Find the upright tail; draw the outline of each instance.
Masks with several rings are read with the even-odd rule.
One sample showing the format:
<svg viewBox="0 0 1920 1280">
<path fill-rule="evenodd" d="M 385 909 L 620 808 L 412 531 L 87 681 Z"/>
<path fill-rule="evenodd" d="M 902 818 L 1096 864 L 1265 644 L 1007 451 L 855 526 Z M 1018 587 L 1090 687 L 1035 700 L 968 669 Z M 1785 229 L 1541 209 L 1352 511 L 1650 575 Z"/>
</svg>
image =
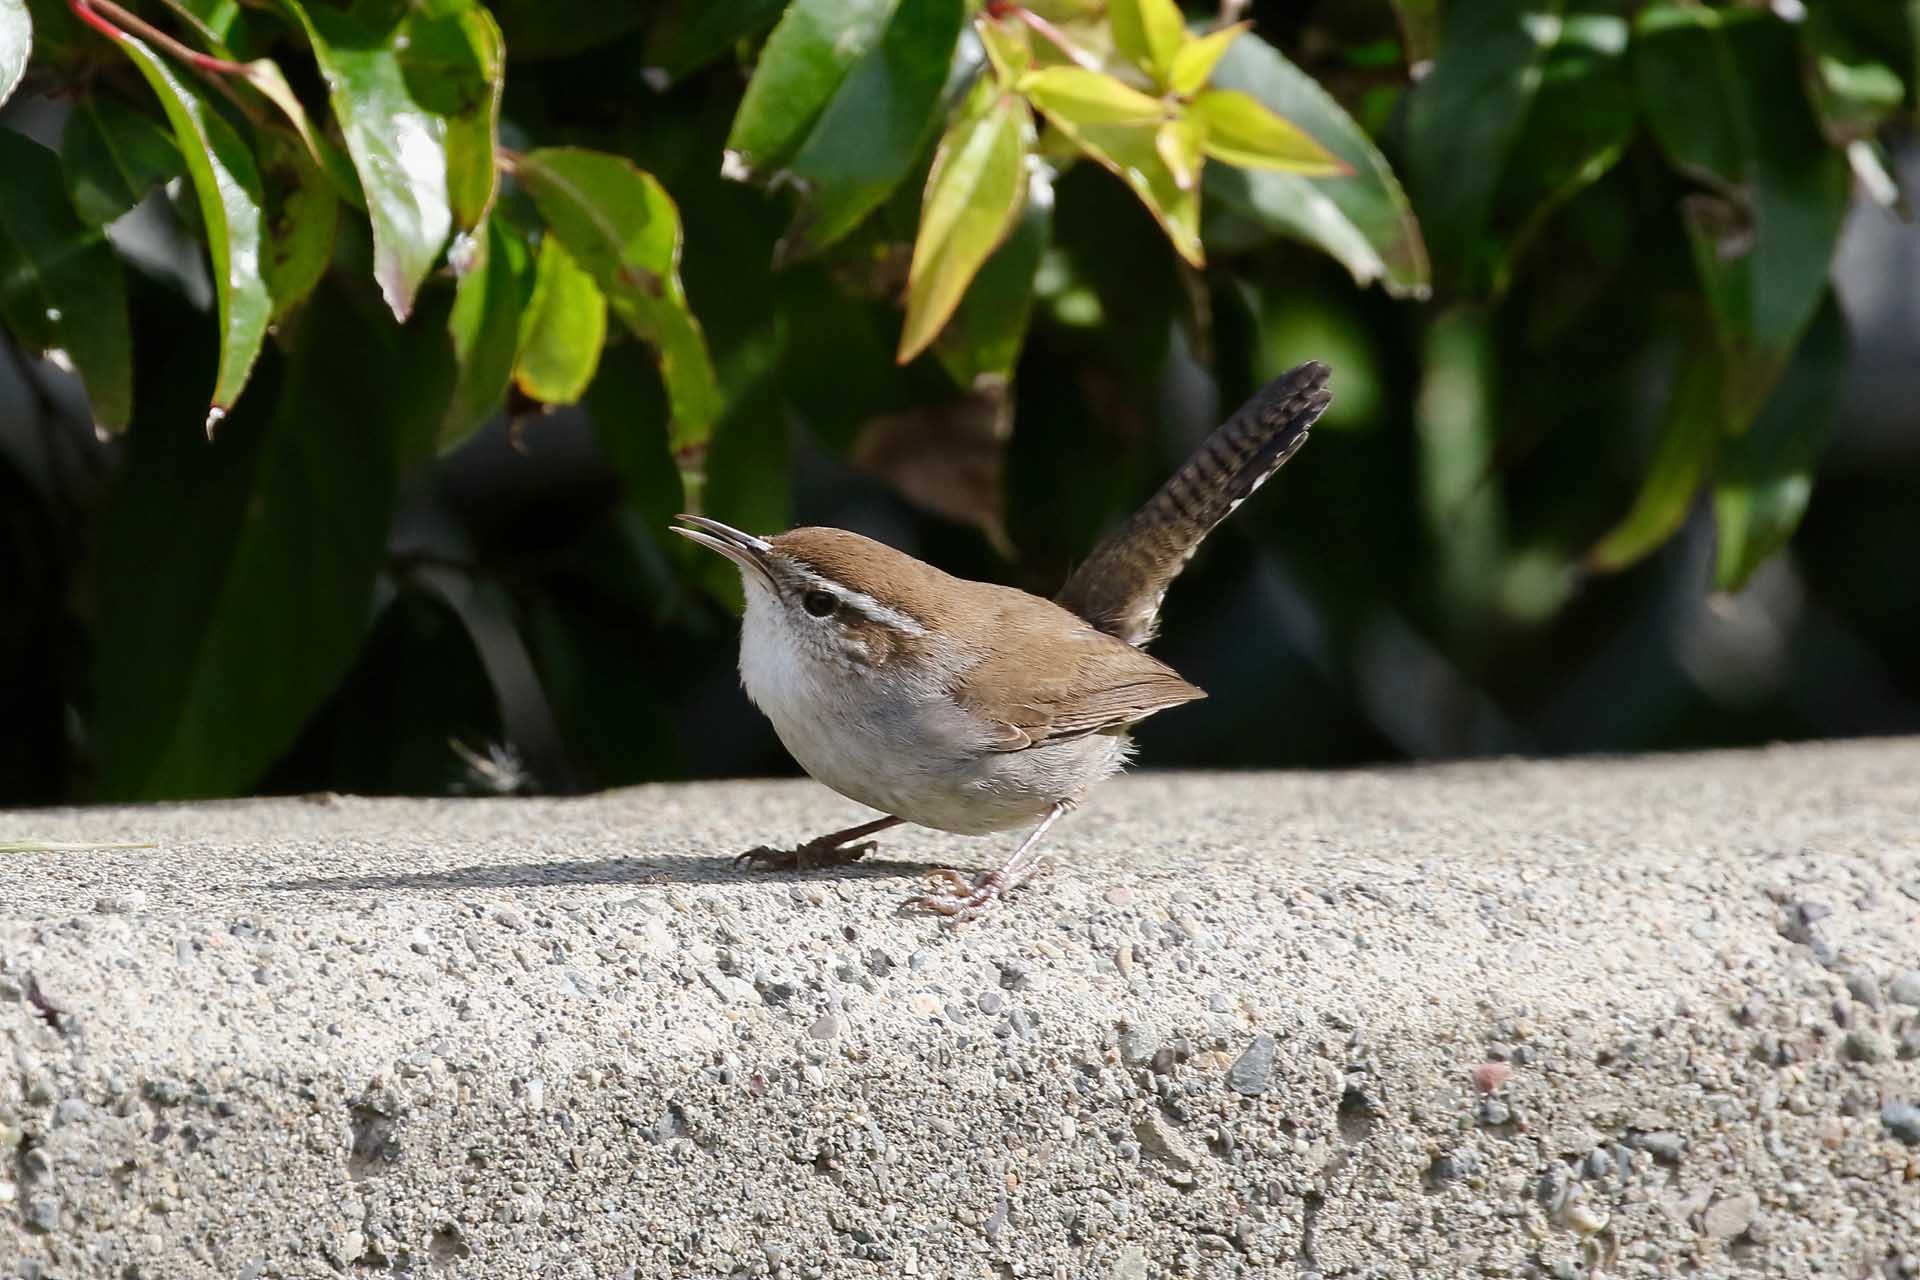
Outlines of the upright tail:
<svg viewBox="0 0 1920 1280">
<path fill-rule="evenodd" d="M 1327 366 L 1310 360 L 1269 383 L 1223 425 L 1214 431 L 1148 502 L 1102 543 L 1073 573 L 1055 600 L 1099 629 L 1136 646 L 1146 644 L 1156 631 L 1160 606 L 1168 588 L 1212 529 L 1255 491 L 1304 444 L 1309 429 L 1331 402 Z"/>
</svg>

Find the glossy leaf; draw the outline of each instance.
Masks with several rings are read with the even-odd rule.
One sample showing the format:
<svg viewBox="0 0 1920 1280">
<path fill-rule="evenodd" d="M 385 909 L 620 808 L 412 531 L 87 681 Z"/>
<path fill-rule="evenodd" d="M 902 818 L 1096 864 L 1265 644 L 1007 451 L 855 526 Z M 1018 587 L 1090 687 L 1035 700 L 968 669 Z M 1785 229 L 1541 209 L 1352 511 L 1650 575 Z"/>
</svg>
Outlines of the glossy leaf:
<svg viewBox="0 0 1920 1280">
<path fill-rule="evenodd" d="M 1156 124 L 1169 114 L 1165 103 L 1130 86 L 1112 76 L 1075 66 L 1052 66 L 1029 73 L 1019 81 L 1017 88 L 1039 109 L 1055 120 L 1075 126 Z"/>
<path fill-rule="evenodd" d="M 1683 357 L 1676 376 L 1658 446 L 1647 475 L 1629 512 L 1589 554 L 1589 563 L 1598 570 L 1614 571 L 1628 567 L 1665 542 L 1685 521 L 1720 446 L 1725 418 L 1725 374 L 1720 356 L 1704 341 L 1695 343 Z"/>
<path fill-rule="evenodd" d="M 1822 295 L 1849 198 L 1846 161 L 1822 139 L 1801 86 L 1792 29 L 1763 11 L 1696 9 L 1661 4 L 1639 15 L 1635 48 L 1643 106 L 1659 144 L 1676 167 L 1711 188 L 1711 193 L 1688 198 L 1682 210 L 1696 266 L 1727 358 L 1730 423 L 1736 430 L 1752 417 L 1785 364 Z"/>
<path fill-rule="evenodd" d="M 257 131 L 265 197 L 266 236 L 261 268 L 272 302 L 270 322 L 278 322 L 306 299 L 330 266 L 342 204 L 332 184 L 294 135 L 277 130 Z"/>
<path fill-rule="evenodd" d="M 1718 538 L 1716 584 L 1723 590 L 1739 590 L 1763 562 L 1786 544 L 1807 508 L 1817 459 L 1826 440 L 1847 368 L 1848 336 L 1845 318 L 1830 292 L 1794 353 L 1792 361 L 1753 423 L 1743 434 L 1722 444 L 1714 488 L 1714 510 Z"/>
<path fill-rule="evenodd" d="M 94 93 L 75 103 L 62 135 L 61 156 L 69 196 L 83 220 L 103 226 L 123 216 L 159 185 L 185 171 L 181 154 L 171 135 L 152 117 L 114 98 Z"/>
<path fill-rule="evenodd" d="M 745 173 L 767 175 L 784 166 L 798 150 L 850 71 L 881 39 L 900 0 L 793 0 L 769 37 L 736 114 L 726 144 L 734 163 Z"/>
<path fill-rule="evenodd" d="M 723 404 L 703 333 L 689 307 L 680 277 L 681 227 L 677 208 L 657 180 L 622 158 L 576 148 L 546 148 L 527 153 L 519 159 L 517 175 L 552 230 L 604 291 L 614 315 L 631 331 L 655 348 L 672 408 L 672 440 L 677 451 L 705 444 Z"/>
<path fill-rule="evenodd" d="M 1487 0 L 1448 7 L 1436 61 L 1412 93 L 1408 115 L 1408 170 L 1428 236 L 1439 259 L 1466 291 L 1484 290 L 1506 274 L 1511 232 L 1605 171 L 1622 152 L 1635 124 L 1634 95 L 1622 61 L 1629 34 L 1617 0 Z M 1510 212 L 1496 231 L 1496 211 L 1503 203 Z"/>
<path fill-rule="evenodd" d="M 221 348 L 208 431 L 237 399 L 260 352 L 273 307 L 272 296 L 262 273 L 266 219 L 264 191 L 251 151 L 193 83 L 132 36 L 121 36 L 116 41 L 134 62 L 159 97 L 192 180 L 211 257 L 220 322 Z"/>
<path fill-rule="evenodd" d="M 1240 22 L 1186 41 L 1173 56 L 1167 75 L 1168 86 L 1176 95 L 1191 96 L 1204 86 L 1231 45 L 1250 29 L 1252 23 Z"/>
<path fill-rule="evenodd" d="M 1397 178 L 1369 137 L 1320 86 L 1255 34 L 1233 42 L 1216 68 L 1211 84 L 1251 94 L 1276 115 L 1299 125 L 1353 171 L 1349 176 L 1315 179 L 1273 171 L 1252 171 L 1221 165 L 1207 167 L 1203 190 L 1273 232 L 1316 245 L 1340 261 L 1360 284 L 1378 281 L 1394 296 L 1424 297 L 1429 290 L 1430 271 L 1423 234 Z"/>
<path fill-rule="evenodd" d="M 483 224 L 497 194 L 499 179 L 495 156 L 506 53 L 499 27 L 483 5 L 465 0 L 433 0 L 418 7 L 404 26 L 406 43 L 401 59 L 408 88 L 420 105 L 444 119 L 448 194 L 456 229 L 471 233 Z"/>
<path fill-rule="evenodd" d="M 291 0 L 280 1 L 305 30 L 330 93 L 330 100 L 363 191 L 373 231 L 375 278 L 393 315 L 403 321 L 412 309 L 415 293 L 438 257 L 455 222 L 449 187 L 447 107 L 454 103 L 456 86 L 431 73 L 416 83 L 409 75 L 410 61 L 402 56 L 414 37 L 411 10 L 363 3 L 348 11 Z M 446 53 L 446 18 L 435 18 L 423 10 L 420 24 L 434 56 Z M 476 74 L 470 86 L 472 104 L 484 103 L 487 90 Z M 430 90 L 432 106 L 416 95 L 424 88 Z"/>
<path fill-rule="evenodd" d="M 550 234 L 541 240 L 531 298 L 521 319 L 519 343 L 513 371 L 514 381 L 529 398 L 552 404 L 574 404 L 584 394 L 598 364 L 607 330 L 607 301 L 592 276 L 576 263 L 558 236 Z"/>
<path fill-rule="evenodd" d="M 736 45 L 771 26 L 781 13 L 786 0 L 731 0 L 723 4 L 681 4 L 665 7 L 649 32 L 644 56 L 645 74 L 656 88 L 664 88 L 728 54 Z"/>
<path fill-rule="evenodd" d="M 1166 233 L 1175 250 L 1192 266 L 1204 265 L 1204 254 L 1199 234 L 1199 188 L 1183 188 L 1159 152 L 1157 124 L 1118 125 L 1114 124 L 1079 125 L 1048 111 L 1048 119 L 1076 148 L 1122 179 L 1142 201 Z"/>
<path fill-rule="evenodd" d="M 0 0 L 0 104 L 4 104 L 17 87 L 24 75 L 33 43 L 32 19 L 24 0 Z"/>
<path fill-rule="evenodd" d="M 783 257 L 830 244 L 846 234 L 886 198 L 914 167 L 932 133 L 964 19 L 963 0 L 913 0 L 897 8 L 881 39 L 850 71 L 791 162 L 790 171 L 805 194 L 794 228 L 783 243 Z"/>
<path fill-rule="evenodd" d="M 0 319 L 24 349 L 51 354 L 77 372 L 85 385 L 93 419 L 108 430 L 124 429 L 131 415 L 133 395 L 131 342 L 124 280 L 120 263 L 100 228 L 87 225 L 74 212 L 63 186 L 61 165 L 54 153 L 16 132 L 0 128 L 0 231 Z"/>
<path fill-rule="evenodd" d="M 960 387 L 972 387 L 981 377 L 1004 378 L 1012 376 L 1024 343 L 1034 297 L 1034 286 L 1041 259 L 1051 240 L 1054 198 L 1051 182 L 1041 174 L 1031 175 L 1016 227 L 982 264 L 934 345 L 935 355 Z"/>
<path fill-rule="evenodd" d="M 1127 59 L 1162 83 L 1187 37 L 1185 21 L 1175 0 L 1109 0 L 1107 15 L 1116 48 Z"/>
<path fill-rule="evenodd" d="M 504 218 L 491 217 L 478 256 L 458 283 L 448 325 L 457 366 L 453 392 L 438 434 L 438 447 L 448 450 L 467 439 L 500 409 L 513 373 L 523 315 L 534 288 L 534 258 L 523 235 Z"/>
<path fill-rule="evenodd" d="M 1026 192 L 1026 162 L 1032 143 L 1032 120 L 1018 96 L 984 88 L 941 140 L 928 180 L 908 278 L 906 318 L 896 357 L 902 365 L 923 351 L 946 324 L 982 264 L 1011 230 Z"/>
<path fill-rule="evenodd" d="M 266 58 L 245 63 L 245 82 L 269 101 L 294 129 L 316 167 L 328 176 L 340 197 L 357 208 L 364 209 L 365 203 L 358 179 L 349 160 L 330 139 L 316 129 L 302 102 L 277 64 Z"/>
<path fill-rule="evenodd" d="M 1190 116 L 1202 126 L 1205 152 L 1211 157 L 1243 168 L 1271 169 L 1316 177 L 1343 176 L 1349 169 L 1301 128 L 1275 115 L 1250 94 L 1231 90 L 1211 90 L 1197 94 L 1190 107 Z"/>
<path fill-rule="evenodd" d="M 444 336 L 434 327 L 398 328 L 324 285 L 301 319 L 301 338 L 288 357 L 265 362 L 261 395 L 246 400 L 213 443 L 205 440 L 171 388 L 144 404 L 103 534 L 99 570 L 103 626 L 95 651 L 99 798 L 133 799 L 231 794 L 253 786 L 350 670 L 366 633 L 399 477 L 403 441 L 436 415 L 447 386 Z"/>
</svg>

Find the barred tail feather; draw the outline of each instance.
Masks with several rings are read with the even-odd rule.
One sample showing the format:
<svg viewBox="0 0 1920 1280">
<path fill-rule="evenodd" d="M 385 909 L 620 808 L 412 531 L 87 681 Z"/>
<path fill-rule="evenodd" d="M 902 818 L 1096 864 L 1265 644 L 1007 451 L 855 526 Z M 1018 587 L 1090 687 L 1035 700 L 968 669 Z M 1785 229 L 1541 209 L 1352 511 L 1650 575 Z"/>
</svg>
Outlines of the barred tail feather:
<svg viewBox="0 0 1920 1280">
<path fill-rule="evenodd" d="M 1331 402 L 1327 366 L 1310 360 L 1271 382 L 1207 439 L 1146 504 L 1100 544 L 1070 578 L 1055 600 L 1100 630 L 1136 646 L 1148 643 L 1157 629 L 1159 608 L 1168 588 L 1208 534 L 1304 445 L 1309 428 Z"/>
</svg>

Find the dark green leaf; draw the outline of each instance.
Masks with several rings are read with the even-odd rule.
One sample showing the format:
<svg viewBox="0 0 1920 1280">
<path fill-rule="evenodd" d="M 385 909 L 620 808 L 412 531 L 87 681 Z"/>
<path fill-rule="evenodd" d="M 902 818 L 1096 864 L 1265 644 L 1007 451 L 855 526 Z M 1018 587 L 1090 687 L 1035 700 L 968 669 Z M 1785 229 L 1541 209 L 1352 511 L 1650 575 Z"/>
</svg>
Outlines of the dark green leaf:
<svg viewBox="0 0 1920 1280">
<path fill-rule="evenodd" d="M 527 153 L 519 161 L 517 175 L 552 230 L 599 285 L 614 313 L 627 328 L 656 349 L 673 412 L 672 438 L 678 451 L 705 444 L 723 405 L 702 331 L 688 306 L 679 272 L 681 230 L 677 208 L 658 181 L 622 158 L 576 148 L 548 148 Z"/>
<path fill-rule="evenodd" d="M 727 142 L 731 163 L 743 173 L 769 175 L 786 164 L 798 149 L 853 67 L 879 42 L 900 0 L 793 0 L 769 37 L 734 120 Z"/>
<path fill-rule="evenodd" d="M 1846 161 L 1823 141 L 1804 95 L 1792 29 L 1761 10 L 1723 10 L 1660 5 L 1641 11 L 1635 45 L 1643 105 L 1656 138 L 1674 165 L 1712 190 L 1688 199 L 1682 209 L 1696 268 L 1711 306 L 1722 349 L 1726 353 L 1729 426 L 1736 431 L 1750 420 L 1778 376 L 1821 297 L 1849 196 Z"/>
<path fill-rule="evenodd" d="M 1761 563 L 1785 545 L 1803 516 L 1811 491 L 1815 464 L 1826 439 L 1847 367 L 1848 335 L 1844 317 L 1830 292 L 1815 316 L 1773 392 L 1745 433 L 1723 443 L 1716 471 L 1714 503 L 1718 543 L 1716 582 L 1722 590 L 1739 590 Z"/>
<path fill-rule="evenodd" d="M 102 798 L 137 799 L 231 794 L 250 787 L 346 674 L 366 632 L 405 442 L 437 417 L 448 383 L 447 343 L 438 327 L 397 328 L 352 303 L 341 289 L 324 287 L 302 313 L 291 356 L 267 362 L 262 394 L 245 402 L 211 445 L 165 390 L 143 411 L 104 531 L 100 566 L 102 626 L 96 652 L 98 791 Z"/>
<path fill-rule="evenodd" d="M 261 269 L 272 300 L 271 322 L 278 323 L 307 298 L 330 265 L 342 205 L 330 180 L 317 166 L 298 138 L 288 132 L 262 129 L 257 134 L 266 200 L 267 239 Z"/>
<path fill-rule="evenodd" d="M 97 225 L 109 224 L 133 208 L 155 187 L 185 171 L 180 151 L 169 133 L 150 116 L 114 98 L 94 94 L 76 103 L 67 121 L 62 140 L 62 162 L 71 201 L 83 219 Z"/>
<path fill-rule="evenodd" d="M 898 7 L 879 42 L 852 68 L 791 162 L 791 171 L 806 194 L 796 224 L 785 243 L 787 254 L 827 245 L 842 237 L 883 201 L 913 168 L 932 132 L 964 18 L 963 0 L 913 0 Z"/>
<path fill-rule="evenodd" d="M 196 191 L 201 221 L 209 246 L 221 325 L 221 353 L 208 424 L 209 431 L 237 399 L 260 352 L 273 305 L 260 265 L 265 255 L 265 196 L 251 151 L 198 89 L 136 38 L 122 35 L 117 41 L 159 96 Z"/>
<path fill-rule="evenodd" d="M 1021 214 L 1012 232 L 979 269 L 959 305 L 933 345 L 936 356 L 958 384 L 970 388 L 981 376 L 1010 377 L 1018 360 L 1026 334 L 1033 298 L 1036 273 L 1051 238 L 1053 195 L 1051 183 L 1037 178 L 1030 181 Z"/>
<path fill-rule="evenodd" d="M 1601 571 L 1614 571 L 1630 566 L 1660 545 L 1682 526 L 1720 446 L 1726 416 L 1723 360 L 1710 344 L 1699 340 L 1683 355 L 1675 380 L 1662 432 L 1649 472 L 1627 516 L 1589 553 L 1589 564 Z"/>
<path fill-rule="evenodd" d="M 698 3 L 667 6 L 649 31 L 644 59 L 650 81 L 663 88 L 726 55 L 740 42 L 758 34 L 776 21 L 786 0 L 732 0 L 722 4 Z"/>
<path fill-rule="evenodd" d="M 0 104 L 4 104 L 24 76 L 33 42 L 32 20 L 24 0 L 0 0 Z"/>
<path fill-rule="evenodd" d="M 610 3 L 606 0 L 490 0 L 490 6 L 505 36 L 506 45 L 515 60 L 564 58 L 609 44 L 641 28 L 654 6 L 634 3 Z M 742 0 L 728 0 L 723 4 L 698 3 L 692 7 L 704 9 L 731 9 Z"/>
<path fill-rule="evenodd" d="M 521 318 L 533 294 L 533 259 L 525 239 L 511 223 L 497 215 L 489 219 L 487 235 L 472 266 L 460 279 L 448 324 L 458 368 L 454 390 L 437 440 L 441 449 L 450 449 L 467 439 L 501 408 L 512 374 L 519 341 Z"/>
<path fill-rule="evenodd" d="M 1426 231 L 1439 261 L 1471 292 L 1505 276 L 1510 231 L 1603 173 L 1622 152 L 1634 125 L 1633 89 L 1620 67 L 1629 32 L 1616 0 L 1484 0 L 1449 7 L 1437 59 L 1412 94 L 1408 115 L 1409 169 Z M 1496 211 L 1504 205 L 1508 225 L 1494 232 Z"/>
<path fill-rule="evenodd" d="M 514 381 L 528 397 L 550 404 L 573 404 L 584 394 L 598 364 L 606 333 L 607 301 L 591 275 L 576 263 L 558 235 L 548 234 L 540 243 L 532 295 L 521 320 L 519 345 L 514 367 Z"/>
<path fill-rule="evenodd" d="M 444 119 L 448 193 L 455 226 L 466 233 L 482 226 L 498 192 L 498 171 L 495 155 L 506 55 L 501 32 L 486 8 L 469 0 L 430 0 L 416 9 L 406 25 L 407 43 L 401 57 L 408 89 L 420 106 Z"/>
<path fill-rule="evenodd" d="M 363 2 L 350 11 L 280 0 L 308 34 L 364 195 L 373 229 L 375 278 L 393 314 L 403 321 L 410 312 L 416 292 L 437 259 L 454 224 L 448 157 L 449 110 L 463 106 L 468 114 L 490 110 L 493 88 L 485 81 L 476 55 L 461 74 L 450 73 L 443 59 L 453 45 L 447 28 L 460 22 L 445 9 L 420 10 L 417 22 L 412 9 Z M 416 73 L 410 50 L 417 27 L 428 49 Z"/>
<path fill-rule="evenodd" d="M 627 506 L 639 515 L 650 538 L 661 544 L 666 540 L 665 528 L 674 514 L 687 509 L 681 473 L 676 469 L 668 438 L 664 390 L 656 373 L 632 344 L 607 349 L 585 399 L 598 443 L 622 482 Z"/>
<path fill-rule="evenodd" d="M 60 355 L 85 383 L 94 421 L 114 431 L 126 427 L 132 408 L 132 360 L 125 285 L 119 261 L 99 228 L 87 226 L 77 217 L 64 191 L 60 161 L 52 152 L 20 134 L 0 128 L 0 240 L 0 318 L 23 348 Z"/>
<path fill-rule="evenodd" d="M 990 82 L 983 82 L 974 100 L 941 141 L 928 180 L 909 274 L 906 318 L 896 359 L 904 364 L 928 346 L 954 312 L 976 272 L 1013 226 L 1027 187 L 1026 159 L 1031 147 L 1032 122 L 1024 103 L 1015 95 L 997 91 Z"/>
<path fill-rule="evenodd" d="M 1812 87 L 1815 106 L 1828 135 L 1842 142 L 1870 136 L 1902 106 L 1907 92 L 1891 48 L 1878 46 L 1853 28 L 1838 8 L 1823 6 L 1813 9 L 1800 27 L 1801 42 L 1813 66 Z"/>
<path fill-rule="evenodd" d="M 1365 133 L 1318 84 L 1255 34 L 1232 42 L 1211 79 L 1215 86 L 1249 93 L 1277 115 L 1298 124 L 1353 170 L 1352 176 L 1319 179 L 1268 171 L 1251 172 L 1220 165 L 1208 167 L 1202 189 L 1276 233 L 1316 245 L 1342 263 L 1360 284 L 1378 280 L 1394 296 L 1425 296 L 1429 288 L 1429 265 L 1421 232 L 1405 195 L 1384 158 Z"/>
</svg>

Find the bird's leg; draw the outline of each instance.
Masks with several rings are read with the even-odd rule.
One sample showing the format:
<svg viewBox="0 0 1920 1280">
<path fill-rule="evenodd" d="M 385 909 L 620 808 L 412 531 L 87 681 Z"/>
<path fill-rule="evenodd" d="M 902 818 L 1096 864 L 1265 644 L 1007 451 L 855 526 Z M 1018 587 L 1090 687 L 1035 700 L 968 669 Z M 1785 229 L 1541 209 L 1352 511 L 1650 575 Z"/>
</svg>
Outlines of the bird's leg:
<svg viewBox="0 0 1920 1280">
<path fill-rule="evenodd" d="M 1028 834 L 1015 851 L 1001 866 L 971 882 L 954 870 L 941 870 L 934 875 L 954 888 L 952 892 L 916 897 L 904 905 L 909 908 L 963 918 L 972 918 L 1031 877 L 1037 866 L 1033 851 L 1049 828 L 1072 807 L 1071 802 L 1061 801 L 1052 806 L 1037 826 Z"/>
<path fill-rule="evenodd" d="M 735 868 L 758 870 L 797 870 L 850 864 L 875 848 L 875 842 L 861 839 L 901 823 L 904 819 L 888 816 L 850 828 L 822 835 L 791 849 L 777 849 L 762 845 L 738 855 L 734 860 Z"/>
</svg>

